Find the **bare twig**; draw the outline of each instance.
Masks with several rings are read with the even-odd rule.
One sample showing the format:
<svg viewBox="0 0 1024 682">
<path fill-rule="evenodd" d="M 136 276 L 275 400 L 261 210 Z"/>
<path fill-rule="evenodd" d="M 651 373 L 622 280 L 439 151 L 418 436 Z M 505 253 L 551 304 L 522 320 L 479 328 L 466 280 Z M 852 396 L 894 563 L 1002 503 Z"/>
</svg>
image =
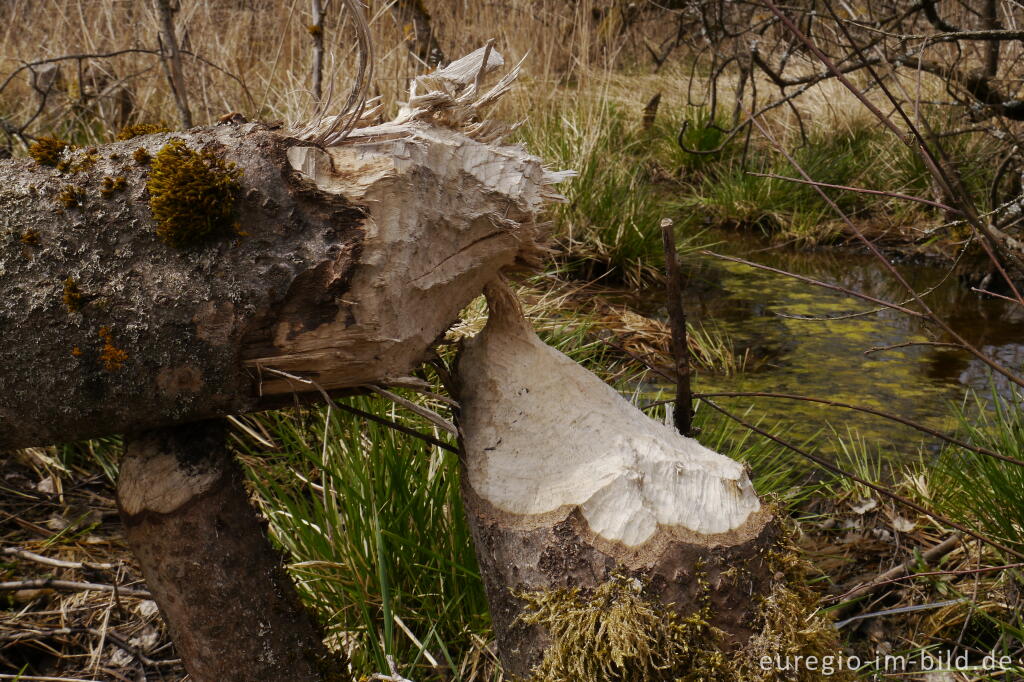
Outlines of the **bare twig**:
<svg viewBox="0 0 1024 682">
<path fill-rule="evenodd" d="M 28 589 L 51 589 L 65 591 L 91 591 L 116 592 L 122 596 L 144 599 L 152 599 L 151 593 L 147 591 L 121 587 L 116 585 L 49 579 L 30 579 L 14 581 L 0 582 L 0 591 L 12 591 Z"/>
<path fill-rule="evenodd" d="M 869 583 L 866 587 L 878 587 L 887 584 L 924 577 L 955 576 L 977 575 L 983 573 L 987 573 L 1024 568 L 1024 563 L 1013 563 L 996 566 L 981 567 L 970 569 L 946 570 L 920 572 L 901 575 L 882 581 Z M 843 600 L 853 598 L 849 595 L 863 588 L 857 588 L 850 593 L 834 597 L 834 599 Z M 909 568 L 913 567 L 914 562 L 911 560 Z"/>
<path fill-rule="evenodd" d="M 926 314 L 907 308 L 902 305 L 886 301 L 839 285 L 833 284 L 744 259 L 717 253 L 709 250 L 704 250 L 700 253 L 724 260 L 738 263 L 782 275 L 817 286 L 835 291 L 879 305 L 915 317 L 923 319 L 929 319 Z"/>
<path fill-rule="evenodd" d="M 992 250 L 1006 257 L 1007 261 L 1016 265 L 1018 270 L 1024 267 L 1024 259 L 1007 235 L 979 217 L 975 208 L 952 169 L 944 166 L 931 152 L 923 135 L 901 106 L 871 65 L 867 69 L 873 80 L 893 105 L 895 113 L 903 120 L 909 131 L 919 157 L 925 164 L 934 180 L 940 185 L 945 196 L 954 197 L 960 203 L 960 211 L 975 230 L 984 237 L 983 242 L 997 268 L 1002 269 L 1002 264 Z M 884 125 L 900 139 L 906 138 L 903 132 L 859 89 L 850 82 L 841 71 L 839 67 L 770 0 L 764 0 L 765 4 L 780 20 L 840 82 L 857 99 Z M 917 59 L 906 62 L 948 79 L 955 76 L 951 69 L 937 65 L 933 68 L 923 60 Z M 863 54 L 862 48 L 854 42 L 843 22 L 837 23 L 850 41 L 856 54 L 866 65 L 873 60 Z M 1003 368 L 997 368 L 992 362 L 985 362 L 995 370 L 1014 380 Z M 877 251 L 854 227 L 856 233 L 872 251 Z M 899 282 L 905 284 L 900 276 L 890 264 L 890 269 Z M 826 4 L 826 10 L 839 21 L 832 8 Z M 790 157 L 790 161 L 806 178 L 806 174 Z M 1012 279 L 1003 273 L 1012 288 Z M 835 205 L 822 193 L 829 203 Z M 888 264 L 883 257 L 882 262 Z"/>
<path fill-rule="evenodd" d="M 398 671 L 393 656 L 389 654 L 385 656 L 390 670 L 390 674 L 386 675 L 382 673 L 375 673 L 371 675 L 370 680 L 385 682 L 413 682 L 401 676 Z"/>
<path fill-rule="evenodd" d="M 835 622 L 833 626 L 836 630 L 841 629 L 850 623 L 865 619 L 910 613 L 942 608 L 964 603 L 970 601 L 968 597 L 961 597 L 959 598 L 923 604 L 916 604 L 908 606 L 897 607 L 864 614 L 859 614 L 841 621 Z"/>
<path fill-rule="evenodd" d="M 319 389 L 325 401 L 349 412 L 415 437 L 434 445 L 457 454 L 457 449 L 431 436 L 402 425 L 398 423 L 331 399 L 330 395 L 321 387 L 312 380 L 272 368 L 261 367 L 260 370 L 276 374 L 298 382 L 314 386 Z M 365 387 L 368 391 L 371 387 Z"/>
<path fill-rule="evenodd" d="M 781 180 L 820 187 L 836 189 L 858 193 L 882 196 L 925 204 L 955 214 L 962 214 L 959 210 L 942 203 L 910 195 L 890 191 L 874 190 L 849 186 L 833 184 L 804 179 L 778 175 L 769 173 L 763 173 L 748 171 L 747 175 Z"/>
<path fill-rule="evenodd" d="M 95 569 L 108 570 L 117 568 L 119 564 L 101 563 L 75 562 L 55 559 L 17 548 L 1 548 L 0 553 L 9 556 L 14 556 L 41 564 L 62 568 L 83 569 Z"/>
<path fill-rule="evenodd" d="M 397 613 L 393 613 L 393 620 L 420 651 L 432 666 L 439 667 L 439 662 L 406 625 Z"/>
<path fill-rule="evenodd" d="M 890 351 L 895 349 L 918 346 L 944 347 L 962 350 L 967 350 L 963 344 L 951 342 L 921 341 L 909 341 L 881 346 L 877 346 L 869 348 L 862 353 L 865 355 L 869 355 L 873 353 Z"/>
<path fill-rule="evenodd" d="M 959 535 L 953 534 L 941 543 L 924 552 L 918 557 L 914 557 L 890 569 L 876 578 L 849 591 L 835 598 L 836 600 L 843 601 L 853 600 L 875 592 L 885 585 L 891 584 L 905 577 L 916 577 L 922 574 L 907 575 L 921 560 L 927 564 L 936 561 L 959 547 L 961 543 Z M 851 602 L 849 605 L 842 605 L 838 608 L 841 611 L 852 606 Z"/>
<path fill-rule="evenodd" d="M 479 71 L 477 73 L 473 85 L 473 93 L 480 93 L 483 80 L 487 72 L 488 60 L 496 40 L 492 38 L 485 43 L 484 51 Z"/>
<path fill-rule="evenodd" d="M 450 422 L 431 410 L 406 399 L 392 392 L 375 385 L 370 384 L 363 387 L 371 391 L 380 395 L 428 420 L 429 422 L 453 435 L 458 435 L 458 429 Z"/>
<path fill-rule="evenodd" d="M 972 345 L 942 318 L 934 313 L 914 287 L 910 285 L 896 268 L 863 233 L 822 188 L 814 186 L 814 189 L 891 275 L 908 293 L 923 312 L 914 314 L 930 321 L 939 327 L 963 347 L 967 351 L 993 370 L 1019 386 L 1024 387 L 1024 379 Z M 802 166 L 771 135 L 767 129 L 755 118 L 751 121 L 765 137 L 806 180 L 812 180 Z M 972 224 L 977 220 L 972 220 L 973 210 L 966 202 L 963 206 L 964 213 Z M 932 157 L 925 150 L 920 153 L 927 164 Z M 904 313 L 910 309 L 898 308 Z M 998 265 L 998 261 L 993 254 L 992 258 Z M 765 1 L 771 6 L 770 0 Z M 856 294 L 863 298 L 863 294 Z"/>
<path fill-rule="evenodd" d="M 422 440 L 430 444 L 455 454 L 458 454 L 458 449 L 430 435 L 421 432 L 393 421 L 340 402 L 334 402 L 335 406 L 353 414 L 378 423 L 405 434 L 413 436 Z"/>
<path fill-rule="evenodd" d="M 79 677 L 41 677 L 37 675 L 9 675 L 6 673 L 0 673 L 0 680 L 14 680 L 28 682 L 102 682 L 102 680 L 85 680 Z"/>
<path fill-rule="evenodd" d="M 1019 300 L 1002 295 L 988 290 L 975 287 L 971 287 L 971 291 L 983 294 L 1009 302 L 1013 303 L 1017 305 L 1024 305 Z"/>
<path fill-rule="evenodd" d="M 864 406 L 851 404 L 834 400 L 801 395 L 765 392 L 733 392 L 720 391 L 716 392 L 697 393 L 693 396 L 698 399 L 720 397 L 754 397 L 803 401 L 865 413 L 892 421 L 912 428 L 964 449 L 1005 461 L 1018 466 L 1024 466 L 1024 461 L 1002 454 L 981 446 L 977 446 L 896 414 L 887 412 Z"/>
<path fill-rule="evenodd" d="M 775 315 L 789 319 L 809 321 L 833 321 L 850 319 L 877 314 L 886 309 L 880 307 L 865 311 L 850 313 L 827 315 L 808 315 L 787 313 L 775 311 Z M 969 247 L 973 240 L 973 235 L 968 238 L 954 260 L 941 279 L 930 287 L 919 293 L 921 297 L 929 295 L 935 291 L 947 281 L 956 270 L 967 252 Z M 898 303 L 898 305 L 905 305 L 913 301 L 911 297 Z"/>
</svg>

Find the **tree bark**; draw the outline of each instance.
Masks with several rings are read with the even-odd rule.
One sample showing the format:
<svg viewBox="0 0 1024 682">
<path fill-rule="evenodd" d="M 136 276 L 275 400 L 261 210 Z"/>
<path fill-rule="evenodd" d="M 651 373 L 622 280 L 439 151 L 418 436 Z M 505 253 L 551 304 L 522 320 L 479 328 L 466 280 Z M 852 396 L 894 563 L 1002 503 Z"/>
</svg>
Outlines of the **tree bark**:
<svg viewBox="0 0 1024 682">
<path fill-rule="evenodd" d="M 311 23 L 308 27 L 312 42 L 312 67 L 311 71 L 313 98 L 317 106 L 321 106 L 322 94 L 324 52 L 324 15 L 321 0 L 311 0 Z"/>
<path fill-rule="evenodd" d="M 424 5 L 423 0 L 397 0 L 392 6 L 392 11 L 399 23 L 410 53 L 414 55 L 422 62 L 430 66 L 437 66 L 446 62 L 445 56 L 437 39 L 431 16 Z"/>
<path fill-rule="evenodd" d="M 170 0 L 155 0 L 155 8 L 159 18 L 162 60 L 165 71 L 175 99 L 183 128 L 191 128 L 193 124 L 192 114 L 188 103 L 187 90 L 178 42 L 174 25 L 173 15 L 177 8 L 172 8 Z"/>
<path fill-rule="evenodd" d="M 534 220 L 543 203 L 557 196 L 546 186 L 561 179 L 520 148 L 493 143 L 489 122 L 436 120 L 428 104 L 405 113 L 402 120 L 354 131 L 339 145 L 319 149 L 266 125 L 247 123 L 148 136 L 64 154 L 62 171 L 25 160 L 0 162 L 0 203 L 5 215 L 0 231 L 0 331 L 0 450 L 127 432 L 291 404 L 293 397 L 406 378 L 461 310 L 499 269 L 537 254 L 538 227 Z M 134 159 L 156 155 L 172 138 L 222 157 L 240 168 L 236 232 L 182 250 L 166 245 L 157 235 L 147 184 L 152 166 Z M 441 115 L 449 117 L 460 108 L 445 104 Z"/>
<path fill-rule="evenodd" d="M 329 660 L 314 622 L 303 613 L 279 557 L 272 551 L 246 495 L 240 472 L 224 449 L 223 415 L 275 407 L 300 397 L 405 380 L 464 307 L 500 269 L 541 254 L 536 216 L 545 202 L 562 198 L 547 187 L 567 176 L 550 172 L 520 147 L 500 144 L 507 127 L 480 117 L 481 109 L 509 89 L 515 70 L 485 94 L 479 88 L 481 77 L 504 62 L 489 46 L 415 82 L 408 102 L 396 120 L 335 135 L 330 117 L 290 133 L 268 125 L 244 123 L 147 136 L 80 151 L 53 140 L 33 149 L 33 161 L 0 162 L 0 205 L 5 219 L 0 239 L 0 333 L 0 450 L 127 432 L 117 497 L 129 540 L 194 680 L 342 680 L 343 671 Z"/>
<path fill-rule="evenodd" d="M 303 608 L 278 553 L 269 545 L 262 523 L 247 499 L 242 473 L 225 447 L 225 424 L 218 420 L 143 432 L 127 437 L 118 484 L 118 502 L 130 547 L 141 566 L 145 579 L 171 630 L 175 646 L 193 680 L 200 682 L 250 682 L 254 680 L 293 680 L 298 682 L 348 679 L 341 660 L 332 658 L 324 646 L 319 626 Z"/>
<path fill-rule="evenodd" d="M 1001 40 L 988 41 L 983 47 L 984 53 L 984 64 L 983 71 L 986 78 L 995 79 L 998 75 Z M 984 0 L 981 15 L 981 30 L 999 30 L 1001 26 L 998 0 Z"/>
<path fill-rule="evenodd" d="M 506 673 L 525 677 L 540 662 L 551 641 L 543 628 L 523 622 L 524 593 L 541 593 L 562 588 L 580 588 L 589 594 L 618 575 L 642 584 L 646 598 L 685 617 L 708 607 L 709 624 L 727 633 L 725 647 L 743 645 L 753 634 L 753 614 L 761 596 L 772 590 L 775 572 L 765 554 L 780 540 L 779 524 L 770 511 L 762 507 L 741 465 L 646 417 L 600 380 L 533 335 L 508 287 L 491 283 L 486 290 L 490 312 L 486 329 L 467 344 L 459 362 L 460 421 L 464 443 L 463 494 L 489 601 L 501 659 Z"/>
</svg>

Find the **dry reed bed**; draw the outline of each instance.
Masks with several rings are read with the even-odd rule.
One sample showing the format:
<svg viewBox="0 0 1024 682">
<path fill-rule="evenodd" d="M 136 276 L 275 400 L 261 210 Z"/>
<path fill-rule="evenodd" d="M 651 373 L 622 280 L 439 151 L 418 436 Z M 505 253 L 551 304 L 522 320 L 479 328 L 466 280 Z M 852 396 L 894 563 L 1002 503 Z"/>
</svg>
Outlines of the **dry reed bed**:
<svg viewBox="0 0 1024 682">
<path fill-rule="evenodd" d="M 0 503 L 0 587 L 0 671 L 31 676 L 60 675 L 76 678 L 112 680 L 136 679 L 143 672 L 149 680 L 180 680 L 185 674 L 174 654 L 169 636 L 154 601 L 148 599 L 138 570 L 122 540 L 112 484 L 104 474 L 66 466 L 55 448 L 33 448 L 5 455 Z"/>
</svg>

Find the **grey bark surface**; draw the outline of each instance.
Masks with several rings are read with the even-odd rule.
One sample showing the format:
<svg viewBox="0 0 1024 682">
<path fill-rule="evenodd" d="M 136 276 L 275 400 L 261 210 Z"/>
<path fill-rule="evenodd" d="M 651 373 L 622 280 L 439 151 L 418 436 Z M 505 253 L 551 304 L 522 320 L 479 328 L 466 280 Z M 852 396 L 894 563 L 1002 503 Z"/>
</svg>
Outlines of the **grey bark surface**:
<svg viewBox="0 0 1024 682">
<path fill-rule="evenodd" d="M 334 297 L 343 288 L 362 241 L 362 211 L 339 196 L 319 191 L 289 167 L 285 150 L 294 143 L 261 125 L 249 124 L 150 136 L 102 146 L 90 168 L 66 173 L 26 160 L 0 163 L 2 225 L 0 229 L 0 330 L 6 342 L 0 346 L 0 449 L 56 442 L 127 431 L 256 409 L 260 400 L 252 371 L 239 362 L 247 347 L 267 344 L 265 324 L 297 308 L 304 317 L 293 319 L 297 329 L 315 325 L 338 309 Z M 246 236 L 230 236 L 182 251 L 158 240 L 147 200 L 146 180 L 150 167 L 133 161 L 133 151 L 142 148 L 154 155 L 171 138 L 183 139 L 194 149 L 214 149 L 243 169 L 238 218 Z M 70 311 L 63 301 L 64 281 L 71 277 L 86 300 L 79 311 Z M 122 366 L 108 369 L 101 358 L 106 341 L 128 354 Z M 106 197 L 100 195 L 102 177 L 125 177 L 125 191 Z M 71 186 L 84 197 L 79 205 L 65 206 L 58 196 Z M 72 164 L 85 160 L 86 149 L 72 154 Z"/>
<path fill-rule="evenodd" d="M 29 161 L 0 162 L 0 334 L 0 450 L 126 433 L 117 497 L 128 539 L 194 680 L 332 680 L 344 677 L 326 655 L 316 625 L 305 613 L 245 494 L 241 473 L 224 448 L 222 417 L 372 384 L 402 383 L 464 308 L 503 267 L 533 260 L 540 252 L 538 215 L 545 202 L 563 199 L 549 187 L 570 175 L 548 171 L 521 147 L 500 142 L 510 128 L 482 117 L 481 111 L 510 88 L 517 68 L 484 93 L 481 79 L 504 61 L 487 46 L 415 82 L 408 103 L 394 120 L 337 134 L 330 116 L 290 133 L 262 124 L 229 125 L 147 136 L 86 150 L 65 151 L 61 170 Z M 158 238 L 147 189 L 151 158 L 173 139 L 236 164 L 240 172 L 236 232 L 178 250 Z"/>
<path fill-rule="evenodd" d="M 145 579 L 170 628 L 178 652 L 193 680 L 200 682 L 252 682 L 256 680 L 286 680 L 298 682 L 350 679 L 343 672 L 343 661 L 333 658 L 324 647 L 320 628 L 302 606 L 279 554 L 268 544 L 263 525 L 247 499 L 241 471 L 225 447 L 225 424 L 219 420 L 141 432 L 126 438 L 126 451 L 119 474 L 118 499 L 128 542 L 142 569 Z"/>
</svg>

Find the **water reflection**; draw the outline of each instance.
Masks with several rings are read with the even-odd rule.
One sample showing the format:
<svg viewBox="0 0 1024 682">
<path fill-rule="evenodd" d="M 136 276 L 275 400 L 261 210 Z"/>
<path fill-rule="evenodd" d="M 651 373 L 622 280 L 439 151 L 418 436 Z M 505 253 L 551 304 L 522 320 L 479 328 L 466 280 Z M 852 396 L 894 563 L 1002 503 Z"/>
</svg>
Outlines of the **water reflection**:
<svg viewBox="0 0 1024 682">
<path fill-rule="evenodd" d="M 994 392 L 1009 402 L 1017 399 L 1020 389 L 1007 378 L 1001 374 L 991 372 L 988 366 L 977 358 L 971 358 L 966 367 L 959 377 L 960 383 L 970 387 L 982 395 L 988 397 Z M 1004 367 L 1015 368 L 1024 366 L 1024 345 L 1016 343 L 1010 343 L 999 346 L 983 346 L 982 351 Z"/>
<path fill-rule="evenodd" d="M 931 346 L 908 346 L 866 354 L 869 349 L 913 342 L 950 341 L 919 319 L 888 309 L 848 319 L 818 319 L 872 311 L 876 306 L 780 275 L 705 256 L 690 255 L 686 260 L 689 279 L 685 298 L 690 321 L 718 326 L 729 335 L 740 355 L 748 348 L 753 361 L 750 370 L 732 378 L 700 373 L 696 379 L 696 390 L 763 391 L 801 394 L 856 403 L 899 414 L 937 428 L 951 427 L 949 405 L 963 398 L 965 385 L 987 391 L 989 377 L 983 365 L 964 351 Z M 997 353 L 1013 369 L 1024 365 L 1024 307 L 973 293 L 938 264 L 896 264 L 898 271 L 918 292 L 934 288 L 924 300 L 972 345 Z M 871 255 L 832 250 L 812 251 L 768 248 L 760 239 L 729 233 L 714 250 L 866 293 L 880 299 L 903 304 L 911 296 Z M 865 435 L 904 452 L 915 450 L 920 437 L 903 427 L 860 414 L 787 401 L 737 399 L 736 405 L 754 404 L 756 414 L 792 425 L 797 435 L 809 437 L 832 424 L 843 432 L 852 425 Z"/>
</svg>

